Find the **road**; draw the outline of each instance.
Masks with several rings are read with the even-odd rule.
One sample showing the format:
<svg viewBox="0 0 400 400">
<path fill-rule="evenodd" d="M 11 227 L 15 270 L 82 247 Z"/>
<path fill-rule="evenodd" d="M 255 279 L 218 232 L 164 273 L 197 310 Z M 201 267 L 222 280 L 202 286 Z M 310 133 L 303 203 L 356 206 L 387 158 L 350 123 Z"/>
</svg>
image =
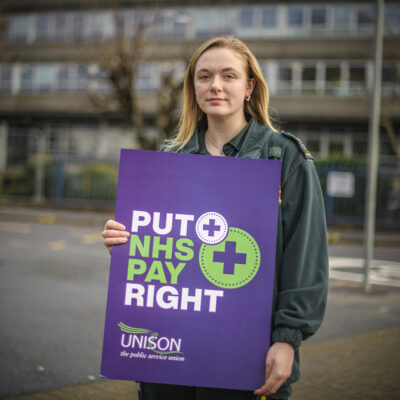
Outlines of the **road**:
<svg viewBox="0 0 400 400">
<path fill-rule="evenodd" d="M 100 365 L 107 287 L 109 258 L 102 244 L 100 229 L 7 222 L 0 221 L 0 275 L 0 397 L 45 390 L 84 383 L 98 379 Z M 329 338 L 343 337 L 368 330 L 400 324 L 400 289 L 390 284 L 376 286 L 370 295 L 362 294 L 355 283 L 335 280 L 331 282 L 328 308 L 324 324 L 312 341 L 322 341 Z M 394 276 L 387 278 L 396 283 L 400 257 L 400 249 L 379 248 L 375 253 L 375 257 L 393 266 Z M 358 247 L 342 246 L 331 246 L 330 251 L 331 260 L 347 258 L 353 260 L 362 256 L 362 249 Z M 356 274 L 360 272 L 350 265 L 349 271 Z"/>
</svg>

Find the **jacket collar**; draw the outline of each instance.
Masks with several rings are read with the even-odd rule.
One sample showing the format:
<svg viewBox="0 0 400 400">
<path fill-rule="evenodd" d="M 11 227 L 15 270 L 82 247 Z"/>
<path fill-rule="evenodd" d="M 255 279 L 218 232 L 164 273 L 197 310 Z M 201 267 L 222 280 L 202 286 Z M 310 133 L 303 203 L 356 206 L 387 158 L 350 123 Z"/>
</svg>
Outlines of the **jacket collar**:
<svg viewBox="0 0 400 400">
<path fill-rule="evenodd" d="M 242 144 L 241 149 L 239 149 L 239 156 L 249 158 L 258 158 L 265 144 L 269 139 L 273 131 L 255 118 L 251 116 L 248 124 L 249 124 L 247 132 Z M 205 120 L 199 121 L 193 134 L 189 141 L 180 152 L 183 153 L 197 153 L 199 150 L 199 133 L 202 128 Z"/>
</svg>

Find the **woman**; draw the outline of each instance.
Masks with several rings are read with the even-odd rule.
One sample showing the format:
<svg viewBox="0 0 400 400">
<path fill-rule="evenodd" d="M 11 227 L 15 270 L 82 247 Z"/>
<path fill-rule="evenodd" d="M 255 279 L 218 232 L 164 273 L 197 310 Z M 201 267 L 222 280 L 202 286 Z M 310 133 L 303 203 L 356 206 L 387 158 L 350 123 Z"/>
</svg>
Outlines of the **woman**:
<svg viewBox="0 0 400 400">
<path fill-rule="evenodd" d="M 246 45 L 238 39 L 229 36 L 212 39 L 205 43 L 194 53 L 185 77 L 183 107 L 179 131 L 176 137 L 162 147 L 162 151 L 249 158 L 278 159 L 282 161 L 280 206 L 279 211 L 271 345 L 266 355 L 265 385 L 252 392 L 144 383 L 143 388 L 143 399 L 249 399 L 256 395 L 267 395 L 269 399 L 287 399 L 292 393 L 291 384 L 299 379 L 299 359 L 298 348 L 303 340 L 315 333 L 322 321 L 327 297 L 328 265 L 326 230 L 322 197 L 311 155 L 297 138 L 287 133 L 275 131 L 268 115 L 268 90 L 258 63 Z M 113 245 L 125 243 L 129 235 L 122 224 L 109 220 L 103 233 L 104 243 L 110 252 Z"/>
</svg>

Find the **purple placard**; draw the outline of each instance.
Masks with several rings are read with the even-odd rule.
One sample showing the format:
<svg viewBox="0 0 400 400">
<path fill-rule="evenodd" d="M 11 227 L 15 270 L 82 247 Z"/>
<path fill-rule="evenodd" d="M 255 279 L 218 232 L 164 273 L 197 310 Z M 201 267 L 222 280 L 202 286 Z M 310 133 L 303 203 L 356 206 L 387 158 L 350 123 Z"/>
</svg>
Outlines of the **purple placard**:
<svg viewBox="0 0 400 400">
<path fill-rule="evenodd" d="M 122 149 L 121 155 L 115 219 L 124 224 L 131 233 L 129 243 L 112 248 L 101 374 L 105 378 L 197 386 L 253 390 L 264 383 L 265 356 L 269 346 L 280 177 L 281 161 L 244 159 L 165 153 Z"/>
</svg>

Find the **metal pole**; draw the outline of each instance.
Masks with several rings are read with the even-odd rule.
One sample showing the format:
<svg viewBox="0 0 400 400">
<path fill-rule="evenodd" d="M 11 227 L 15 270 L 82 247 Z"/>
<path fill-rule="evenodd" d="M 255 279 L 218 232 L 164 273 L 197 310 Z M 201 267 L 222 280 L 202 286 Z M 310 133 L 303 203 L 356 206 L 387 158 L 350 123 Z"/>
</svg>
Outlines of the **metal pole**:
<svg viewBox="0 0 400 400">
<path fill-rule="evenodd" d="M 34 204 L 41 204 L 43 200 L 44 178 L 44 159 L 46 148 L 46 139 L 44 131 L 36 134 L 37 147 L 36 162 L 35 178 L 34 199 Z"/>
<path fill-rule="evenodd" d="M 364 287 L 364 291 L 368 292 L 370 288 L 369 278 L 371 266 L 370 264 L 373 256 L 375 227 L 376 200 L 377 186 L 377 179 L 379 152 L 379 128 L 381 100 L 381 82 L 382 60 L 383 38 L 384 14 L 384 0 L 377 0 L 376 5 L 377 9 L 376 16 L 374 59 L 374 71 L 373 90 L 371 98 L 371 105 L 369 125 L 368 150 L 368 178 L 366 196 L 366 205 L 365 224 L 366 228 L 364 242 L 365 262 Z"/>
</svg>

